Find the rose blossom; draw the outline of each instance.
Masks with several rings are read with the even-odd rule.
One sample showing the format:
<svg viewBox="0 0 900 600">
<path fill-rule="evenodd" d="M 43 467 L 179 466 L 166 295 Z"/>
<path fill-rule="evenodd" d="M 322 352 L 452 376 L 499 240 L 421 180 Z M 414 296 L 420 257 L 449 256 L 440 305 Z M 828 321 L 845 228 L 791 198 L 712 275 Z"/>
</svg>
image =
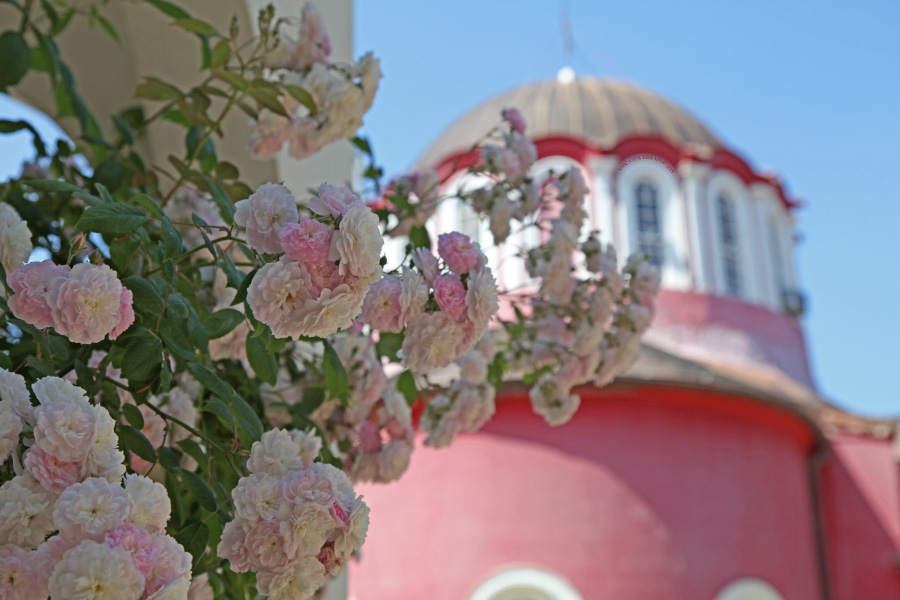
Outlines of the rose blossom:
<svg viewBox="0 0 900 600">
<path fill-rule="evenodd" d="M 4 202 L 0 202 L 0 263 L 7 274 L 19 269 L 28 258 L 32 251 L 31 233 L 26 223 L 12 206 Z"/>
<path fill-rule="evenodd" d="M 150 532 L 163 532 L 171 512 L 171 503 L 165 488 L 162 484 L 154 482 L 145 476 L 133 474 L 129 474 L 124 477 L 124 487 L 128 502 L 127 522 L 132 523 Z"/>
<path fill-rule="evenodd" d="M 66 552 L 51 574 L 49 584 L 50 595 L 54 598 L 90 598 L 90 600 L 139 600 L 144 589 L 144 578 L 133 565 L 128 553 L 120 548 L 111 548 L 105 544 L 86 539 L 77 546 Z M 89 585 L 89 596 L 85 595 L 85 584 Z"/>
<path fill-rule="evenodd" d="M 466 308 L 466 289 L 457 277 L 450 275 L 441 275 L 434 280 L 433 284 L 435 299 L 440 307 L 454 319 L 458 319 Z"/>
<path fill-rule="evenodd" d="M 79 462 L 64 462 L 45 452 L 40 447 L 34 446 L 25 454 L 24 463 L 25 467 L 40 483 L 48 492 L 61 493 L 68 487 L 81 479 Z"/>
<path fill-rule="evenodd" d="M 282 569 L 297 557 L 298 549 L 289 535 L 290 528 L 286 522 L 260 521 L 247 532 L 245 543 L 250 563 L 255 569 L 277 571 Z"/>
<path fill-rule="evenodd" d="M 291 337 L 295 332 L 290 319 L 291 315 L 302 307 L 310 295 L 310 290 L 313 286 L 308 273 L 301 264 L 283 259 L 277 262 L 266 264 L 256 273 L 248 289 L 247 300 L 255 318 L 269 325 L 277 337 Z"/>
<path fill-rule="evenodd" d="M 298 262 L 310 264 L 323 264 L 327 259 L 334 230 L 328 226 L 304 215 L 300 219 L 299 223 L 288 223 L 277 233 L 286 254 L 292 259 Z"/>
<path fill-rule="evenodd" d="M 177 541 L 167 535 L 150 535 L 153 541 L 156 558 L 150 573 L 146 578 L 146 584 L 143 597 L 164 600 L 172 600 L 185 597 L 190 582 L 192 558 Z"/>
<path fill-rule="evenodd" d="M 119 322 L 109 334 L 109 339 L 114 340 L 132 325 L 135 319 L 135 315 L 132 304 L 133 302 L 133 295 L 131 290 L 123 287 L 122 293 L 120 297 L 119 314 Z"/>
<path fill-rule="evenodd" d="M 0 400 L 0 464 L 5 463 L 15 449 L 18 444 L 19 438 L 23 425 L 22 419 L 16 413 L 13 404 L 8 401 Z"/>
<path fill-rule="evenodd" d="M 130 523 L 126 523 L 107 533 L 104 538 L 106 543 L 109 547 L 120 547 L 128 552 L 135 568 L 145 577 L 149 575 L 156 561 L 156 550 L 150 534 L 144 530 Z"/>
<path fill-rule="evenodd" d="M 49 292 L 47 296 L 54 327 L 58 333 L 66 337 L 73 342 L 83 344 L 96 343 L 114 331 L 119 332 L 123 316 L 127 321 L 128 315 L 122 308 L 123 303 L 122 296 L 124 288 L 113 270 L 107 265 L 95 265 L 88 263 L 81 263 L 72 268 L 68 278 L 57 277 L 51 280 Z"/>
<path fill-rule="evenodd" d="M 362 201 L 352 191 L 345 187 L 334 186 L 327 184 L 322 184 L 317 188 L 318 196 L 314 196 L 309 199 L 309 208 L 315 213 L 324 216 L 338 217 L 346 213 L 349 209 Z"/>
<path fill-rule="evenodd" d="M 71 485 L 60 495 L 53 513 L 54 524 L 64 536 L 82 539 L 86 538 L 99 539 L 108 532 L 123 524 L 128 514 L 129 502 L 126 492 L 118 485 L 101 478 L 89 478 L 82 482 Z"/>
<path fill-rule="evenodd" d="M 333 250 L 329 258 L 340 258 L 339 272 L 342 277 L 354 276 L 364 283 L 373 283 L 381 274 L 379 263 L 384 240 L 379 228 L 378 218 L 364 203 L 358 202 L 348 209 L 342 218 L 338 230 L 334 235 L 332 244 Z"/>
<path fill-rule="evenodd" d="M 402 344 L 403 360 L 404 366 L 417 373 L 425 373 L 435 368 L 447 366 L 457 357 L 456 351 L 458 344 L 462 341 L 464 333 L 460 327 L 448 313 L 440 311 L 432 313 L 425 313 L 414 320 L 408 325 L 407 334 Z"/>
<path fill-rule="evenodd" d="M 524 118 L 521 113 L 517 108 L 512 107 L 510 108 L 503 109 L 501 113 L 503 120 L 512 125 L 514 130 L 521 134 L 524 134 L 526 129 L 526 123 Z"/>
<path fill-rule="evenodd" d="M 246 228 L 248 246 L 262 253 L 277 253 L 283 251 L 278 235 L 280 229 L 288 223 L 297 223 L 299 216 L 294 198 L 286 187 L 279 184 L 267 183 L 260 186 L 250 197 L 235 204 L 234 223 Z"/>
<path fill-rule="evenodd" d="M 7 301 L 14 316 L 40 329 L 53 325 L 53 321 L 50 307 L 48 303 L 48 296 L 50 289 L 50 282 L 57 277 L 67 278 L 70 270 L 68 266 L 55 264 L 49 259 L 44 261 L 30 263 L 15 271 L 8 274 L 7 282 L 14 292 Z"/>
<path fill-rule="evenodd" d="M 54 494 L 48 492 L 29 473 L 14 477 L 0 486 L 0 544 L 11 543 L 24 548 L 30 549 L 38 547 L 48 534 L 54 530 L 52 519 L 52 511 L 56 499 Z"/>
<path fill-rule="evenodd" d="M 38 389 L 40 383 L 48 378 L 35 383 L 34 389 L 42 403 L 35 410 L 36 425 L 34 431 L 35 446 L 63 461 L 73 462 L 82 460 L 90 448 L 94 438 L 96 418 L 92 407 L 84 398 L 63 397 L 47 403 L 41 396 Z"/>
<path fill-rule="evenodd" d="M 411 256 L 414 264 L 419 270 L 429 284 L 440 272 L 440 268 L 437 259 L 429 249 L 420 247 L 413 250 Z M 439 238 L 439 248 L 440 246 L 440 238 L 447 234 L 442 234 Z"/>
<path fill-rule="evenodd" d="M 398 332 L 402 330 L 404 324 L 401 320 L 401 308 L 400 299 L 403 289 L 400 279 L 388 274 L 370 286 L 362 307 L 362 317 L 363 321 L 378 330 L 389 332 Z"/>
<path fill-rule="evenodd" d="M 458 232 L 452 232 L 439 235 L 438 240 L 438 252 L 451 271 L 459 275 L 467 273 L 478 266 L 480 250 L 473 244 L 468 236 Z"/>
<path fill-rule="evenodd" d="M 34 408 L 31 403 L 30 395 L 26 387 L 24 378 L 23 376 L 4 369 L 0 368 L 0 401 L 9 402 L 17 415 L 24 423 L 33 426 L 34 422 L 33 412 Z"/>
<path fill-rule="evenodd" d="M 34 600 L 41 598 L 40 585 L 40 572 L 33 569 L 33 562 L 34 552 L 30 552 L 11 544 L 0 546 L 0 598 L 7 600 Z"/>
<path fill-rule="evenodd" d="M 334 503 L 335 497 L 333 485 L 327 478 L 312 471 L 307 470 L 293 472 L 287 475 L 284 480 L 283 493 L 285 498 L 294 504 L 313 503 L 328 507 Z"/>
</svg>

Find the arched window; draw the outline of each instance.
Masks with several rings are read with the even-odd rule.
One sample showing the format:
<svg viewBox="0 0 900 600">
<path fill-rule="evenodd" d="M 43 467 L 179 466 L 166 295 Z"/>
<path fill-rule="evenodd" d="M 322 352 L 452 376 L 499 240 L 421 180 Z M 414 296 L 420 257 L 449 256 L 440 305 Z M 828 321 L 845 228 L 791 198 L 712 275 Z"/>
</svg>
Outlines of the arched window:
<svg viewBox="0 0 900 600">
<path fill-rule="evenodd" d="M 722 588 L 716 596 L 714 600 L 784 600 L 783 596 L 771 585 L 764 580 L 752 577 L 747 577 L 733 581 Z"/>
<path fill-rule="evenodd" d="M 726 293 L 735 296 L 740 296 L 742 292 L 742 283 L 741 260 L 738 236 L 735 204 L 731 197 L 721 193 L 717 198 L 716 204 L 717 208 L 724 280 Z"/>
<path fill-rule="evenodd" d="M 663 266 L 663 231 L 659 200 L 659 194 L 658 189 L 654 183 L 648 180 L 641 180 L 635 187 L 636 210 L 638 242 L 637 249 L 646 256 L 651 263 L 657 266 Z"/>
<path fill-rule="evenodd" d="M 769 241 L 769 246 L 771 254 L 772 270 L 777 301 L 780 307 L 783 307 L 784 295 L 786 290 L 784 272 L 784 268 L 778 224 L 774 215 L 769 218 L 767 225 Z"/>
<path fill-rule="evenodd" d="M 568 581 L 557 575 L 541 570 L 533 568 L 514 568 L 498 573 L 480 585 L 471 596 L 469 600 L 583 600 L 581 595 Z"/>
</svg>

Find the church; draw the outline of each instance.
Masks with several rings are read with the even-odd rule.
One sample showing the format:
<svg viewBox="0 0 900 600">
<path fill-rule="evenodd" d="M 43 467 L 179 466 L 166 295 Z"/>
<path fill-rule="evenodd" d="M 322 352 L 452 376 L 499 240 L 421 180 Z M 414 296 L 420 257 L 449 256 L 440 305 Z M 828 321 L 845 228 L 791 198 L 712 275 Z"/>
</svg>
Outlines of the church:
<svg viewBox="0 0 900 600">
<path fill-rule="evenodd" d="M 455 121 L 422 153 L 416 168 L 436 168 L 447 193 L 465 184 L 463 171 L 477 157 L 472 144 L 496 123 L 502 108 L 517 107 L 538 150 L 535 178 L 576 166 L 588 181 L 590 226 L 618 248 L 620 259 L 642 251 L 660 268 L 662 281 L 654 322 L 631 369 L 605 389 L 579 389 L 583 405 L 570 423 L 553 429 L 531 410 L 526 387 L 511 380 L 497 399 L 497 413 L 480 432 L 458 436 L 451 451 L 417 448 L 407 474 L 397 483 L 362 489 L 373 515 L 367 543 L 349 575 L 349 597 L 358 600 L 877 600 L 900 597 L 900 486 L 895 421 L 860 418 L 839 409 L 821 398 L 811 375 L 801 321 L 805 305 L 794 263 L 796 201 L 775 174 L 761 171 L 725 145 L 701 121 L 662 96 L 629 82 L 577 76 L 566 68 L 555 79 L 524 85 L 485 101 Z M 488 252 L 502 286 L 510 289 L 527 278 L 522 264 L 514 259 L 515 237 Z M 441 230 L 457 229 L 479 240 L 485 228 L 465 206 L 446 202 L 435 217 Z"/>
</svg>

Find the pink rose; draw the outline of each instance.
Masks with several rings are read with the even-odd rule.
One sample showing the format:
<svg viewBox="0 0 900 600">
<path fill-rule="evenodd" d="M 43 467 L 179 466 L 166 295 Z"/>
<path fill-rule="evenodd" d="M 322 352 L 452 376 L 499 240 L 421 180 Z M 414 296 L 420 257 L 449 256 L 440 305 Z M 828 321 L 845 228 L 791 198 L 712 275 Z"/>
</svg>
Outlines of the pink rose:
<svg viewBox="0 0 900 600">
<path fill-rule="evenodd" d="M 156 562 L 156 549 L 149 533 L 133 524 L 127 522 L 105 535 L 105 542 L 110 547 L 121 547 L 130 554 L 133 565 L 144 577 L 148 577 Z"/>
<path fill-rule="evenodd" d="M 245 544 L 251 564 L 258 570 L 278 571 L 282 569 L 298 556 L 298 548 L 291 541 L 288 534 L 291 527 L 289 522 L 260 521 L 247 533 Z"/>
<path fill-rule="evenodd" d="M 131 290 L 124 287 L 120 298 L 119 315 L 120 321 L 109 334 L 109 339 L 114 340 L 132 325 L 135 319 L 135 315 L 132 304 L 133 300 L 133 295 Z"/>
<path fill-rule="evenodd" d="M 477 247 L 473 244 L 468 236 L 458 232 L 441 234 L 438 239 L 438 253 L 445 262 L 450 270 L 460 275 L 467 273 L 478 266 L 480 252 Z"/>
<path fill-rule="evenodd" d="M 71 269 L 67 266 L 55 265 L 50 259 L 40 262 L 29 263 L 8 275 L 7 282 L 14 292 L 10 297 L 8 302 L 13 315 L 40 329 L 53 325 L 51 310 L 48 304 L 48 296 L 52 280 L 57 277 L 67 278 Z"/>
<path fill-rule="evenodd" d="M 361 425 L 358 432 L 360 437 L 361 445 L 364 451 L 371 454 L 377 453 L 381 449 L 382 443 L 379 428 L 372 420 L 366 420 Z"/>
<path fill-rule="evenodd" d="M 402 328 L 400 298 L 403 290 L 401 281 L 393 276 L 386 276 L 370 286 L 362 307 L 362 317 L 363 321 L 376 329 L 389 332 L 399 332 Z"/>
<path fill-rule="evenodd" d="M 459 279 L 452 275 L 443 275 L 436 278 L 433 283 L 435 298 L 439 306 L 453 318 L 458 319 L 465 310 L 466 306 L 465 299 L 466 291 L 463 285 Z"/>
<path fill-rule="evenodd" d="M 344 508 L 340 504 L 339 502 L 334 502 L 330 509 L 330 513 L 334 520 L 335 524 L 338 529 L 346 529 L 349 523 L 349 516 Z"/>
<path fill-rule="evenodd" d="M 81 480 L 79 464 L 72 462 L 64 462 L 49 454 L 37 446 L 33 446 L 24 457 L 24 466 L 46 490 L 56 493 L 62 493 L 67 487 Z"/>
<path fill-rule="evenodd" d="M 509 108 L 503 109 L 501 113 L 503 120 L 512 125 L 514 130 L 521 134 L 524 134 L 526 129 L 526 123 L 524 118 L 518 109 L 513 107 L 514 108 Z"/>
<path fill-rule="evenodd" d="M 338 187 L 327 184 L 323 184 L 318 187 L 318 197 L 312 197 L 309 201 L 309 206 L 312 211 L 320 215 L 329 215 L 336 217 L 344 214 L 353 206 L 362 201 L 346 187 Z"/>
<path fill-rule="evenodd" d="M 328 507 L 335 502 L 335 495 L 334 486 L 328 478 L 311 471 L 295 471 L 286 476 L 283 483 L 283 494 L 286 499 L 294 504 L 313 503 Z"/>
<path fill-rule="evenodd" d="M 413 263 L 421 272 L 426 281 L 430 284 L 433 280 L 440 272 L 440 268 L 437 259 L 433 254 L 430 249 L 420 247 L 413 250 L 411 255 Z"/>
<path fill-rule="evenodd" d="M 250 567 L 247 554 L 247 549 L 245 545 L 245 533 L 240 523 L 234 520 L 227 523 L 224 528 L 221 539 L 217 547 L 217 555 L 230 561 L 229 568 L 233 571 L 239 573 L 248 571 Z"/>
<path fill-rule="evenodd" d="M 81 263 L 72 268 L 68 278 L 56 277 L 51 282 L 48 299 L 54 326 L 58 333 L 75 343 L 85 344 L 98 342 L 116 329 L 122 318 L 121 310 L 123 287 L 116 274 L 109 266 Z"/>
<path fill-rule="evenodd" d="M 299 223 L 288 223 L 279 231 L 278 236 L 286 254 L 295 261 L 306 264 L 324 264 L 327 260 L 328 255 L 334 230 L 330 227 L 306 216 L 302 216 Z"/>
</svg>

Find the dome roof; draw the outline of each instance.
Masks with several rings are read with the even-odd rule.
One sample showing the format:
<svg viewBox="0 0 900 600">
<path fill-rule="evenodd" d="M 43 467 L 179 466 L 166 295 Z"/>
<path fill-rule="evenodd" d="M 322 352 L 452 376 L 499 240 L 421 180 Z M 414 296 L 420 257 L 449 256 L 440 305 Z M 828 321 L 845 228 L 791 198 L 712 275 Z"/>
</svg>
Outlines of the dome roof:
<svg viewBox="0 0 900 600">
<path fill-rule="evenodd" d="M 519 109 L 528 124 L 528 137 L 537 138 L 559 135 L 577 136 L 603 148 L 614 146 L 618 141 L 635 135 L 663 137 L 678 146 L 690 143 L 712 147 L 722 146 L 716 136 L 696 118 L 672 102 L 646 89 L 629 82 L 591 77 L 580 77 L 571 81 L 549 80 L 524 85 L 500 94 L 480 104 L 452 123 L 420 157 L 417 163 L 421 165 L 435 165 L 441 160 L 457 152 L 467 150 L 481 134 L 496 124 L 503 108 L 514 107 Z"/>
</svg>

